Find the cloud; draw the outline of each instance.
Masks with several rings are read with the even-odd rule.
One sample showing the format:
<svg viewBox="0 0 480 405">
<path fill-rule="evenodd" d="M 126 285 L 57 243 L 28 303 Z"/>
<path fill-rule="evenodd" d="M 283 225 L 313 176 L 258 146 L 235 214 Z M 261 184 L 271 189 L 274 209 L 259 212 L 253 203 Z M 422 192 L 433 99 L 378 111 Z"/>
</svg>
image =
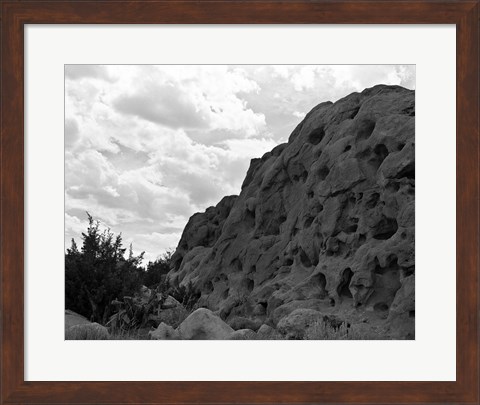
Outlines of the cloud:
<svg viewBox="0 0 480 405">
<path fill-rule="evenodd" d="M 65 65 L 65 77 L 72 80 L 78 80 L 86 78 L 94 79 L 98 79 L 110 81 L 115 81 L 108 73 L 104 66 L 96 65 Z"/>
<path fill-rule="evenodd" d="M 68 65 L 66 69 L 65 98 L 65 240 L 68 247 L 72 237 L 79 241 L 87 226 L 86 210 L 115 233 L 122 233 L 126 245 L 133 241 L 135 254 L 146 251 L 146 260 L 152 260 L 169 248 L 175 248 L 185 225 L 191 215 L 217 203 L 225 195 L 238 194 L 252 158 L 261 156 L 278 144 L 287 140 L 291 132 L 307 112 L 322 101 L 334 101 L 350 93 L 380 83 L 398 84 L 415 88 L 415 70 L 414 66 L 173 66 L 82 66 Z"/>
<path fill-rule="evenodd" d="M 65 137 L 65 143 L 66 147 L 72 147 L 78 139 L 79 137 L 79 128 L 77 123 L 75 119 L 71 118 L 66 118 L 65 121 L 64 131 Z"/>
<path fill-rule="evenodd" d="M 137 93 L 120 97 L 114 101 L 113 105 L 119 112 L 140 117 L 151 122 L 164 125 L 175 129 L 180 128 L 203 128 L 208 126 L 208 117 L 198 110 L 189 97 L 179 89 L 171 85 L 157 86 L 153 85 L 148 87 Z"/>
</svg>

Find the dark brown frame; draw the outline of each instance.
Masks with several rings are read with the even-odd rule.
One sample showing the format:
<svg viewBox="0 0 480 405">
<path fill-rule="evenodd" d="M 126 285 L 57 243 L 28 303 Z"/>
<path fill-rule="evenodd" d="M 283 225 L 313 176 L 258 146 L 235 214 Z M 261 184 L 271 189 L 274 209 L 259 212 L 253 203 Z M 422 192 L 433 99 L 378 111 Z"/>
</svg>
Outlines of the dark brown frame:
<svg viewBox="0 0 480 405">
<path fill-rule="evenodd" d="M 479 404 L 479 266 L 479 0 L 427 0 L 349 0 L 293 0 L 287 1 L 265 0 L 212 0 L 81 1 L 26 1 L 4 0 L 2 4 L 1 137 L 1 267 L 2 314 L 1 325 L 1 403 L 87 403 L 226 404 L 253 403 L 257 404 L 352 403 L 434 403 Z M 456 136 L 457 270 L 457 378 L 455 382 L 24 382 L 24 375 L 24 152 L 24 24 L 43 24 L 83 24 L 169 24 L 173 23 L 236 24 L 322 24 L 457 24 L 457 132 Z"/>
</svg>

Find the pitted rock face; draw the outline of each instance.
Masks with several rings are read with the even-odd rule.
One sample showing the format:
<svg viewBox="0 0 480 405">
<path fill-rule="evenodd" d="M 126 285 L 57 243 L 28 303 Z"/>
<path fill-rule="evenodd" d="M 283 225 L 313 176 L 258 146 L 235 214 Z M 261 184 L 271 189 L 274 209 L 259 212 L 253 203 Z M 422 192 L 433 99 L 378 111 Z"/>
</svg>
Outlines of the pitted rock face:
<svg viewBox="0 0 480 405">
<path fill-rule="evenodd" d="M 252 160 L 239 196 L 225 197 L 218 205 L 192 217 L 186 227 L 174 257 L 174 267 L 168 276 L 184 284 L 191 282 L 202 294 L 199 304 L 216 312 L 225 320 L 238 316 L 254 319 L 273 326 L 294 310 L 308 308 L 335 316 L 351 323 L 385 322 L 401 316 L 402 307 L 398 302 L 414 302 L 414 286 L 405 287 L 405 279 L 415 272 L 414 246 L 415 224 L 415 92 L 396 86 L 376 86 L 361 93 L 354 93 L 334 103 L 323 103 L 314 108 L 291 134 L 288 143 L 280 145 L 259 159 Z M 414 324 L 414 312 L 410 304 L 405 306 L 405 322 Z M 395 337 L 407 337 L 395 328 Z M 394 302 L 395 317 L 389 312 Z M 406 327 L 409 338 L 413 327 Z"/>
</svg>

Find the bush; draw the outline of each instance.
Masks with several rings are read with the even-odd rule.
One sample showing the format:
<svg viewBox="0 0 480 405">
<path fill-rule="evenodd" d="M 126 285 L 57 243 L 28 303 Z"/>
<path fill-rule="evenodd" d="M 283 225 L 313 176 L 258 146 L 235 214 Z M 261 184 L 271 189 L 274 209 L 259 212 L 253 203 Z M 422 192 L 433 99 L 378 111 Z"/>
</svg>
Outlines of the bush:
<svg viewBox="0 0 480 405">
<path fill-rule="evenodd" d="M 167 285 L 167 291 L 168 295 L 170 295 L 182 304 L 186 309 L 190 311 L 194 309 L 194 308 L 201 296 L 201 292 L 196 290 L 190 281 L 186 286 L 182 285 Z"/>
<path fill-rule="evenodd" d="M 152 262 L 148 262 L 146 270 L 143 276 L 143 285 L 153 289 L 157 287 L 161 284 L 165 283 L 166 274 L 170 271 L 171 263 L 172 251 L 168 251 Z"/>
<path fill-rule="evenodd" d="M 89 223 L 86 233 L 82 233 L 83 244 L 80 251 L 72 238 L 72 244 L 65 256 L 65 285 L 66 307 L 86 317 L 92 321 L 104 324 L 111 314 L 113 309 L 111 302 L 116 298 L 134 294 L 140 287 L 144 271 L 140 264 L 143 259 L 143 253 L 134 257 L 131 245 L 128 257 L 124 257 L 126 250 L 122 245 L 122 235 L 115 236 L 109 229 L 101 231 L 99 221 L 95 221 L 87 212 Z"/>
</svg>

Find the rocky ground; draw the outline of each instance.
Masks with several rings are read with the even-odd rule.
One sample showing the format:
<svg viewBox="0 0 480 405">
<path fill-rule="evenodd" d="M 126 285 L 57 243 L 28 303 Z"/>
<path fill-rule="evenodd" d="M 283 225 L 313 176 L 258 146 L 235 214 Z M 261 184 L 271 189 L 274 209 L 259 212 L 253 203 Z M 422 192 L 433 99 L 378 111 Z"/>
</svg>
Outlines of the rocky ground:
<svg viewBox="0 0 480 405">
<path fill-rule="evenodd" d="M 191 216 L 173 257 L 173 267 L 167 276 L 171 283 L 192 287 L 201 295 L 193 311 L 186 311 L 171 297 L 168 310 L 177 308 L 176 316 L 164 316 L 157 328 L 149 333 L 150 339 L 415 339 L 415 92 L 396 86 L 376 86 L 359 93 L 354 93 L 334 103 L 326 102 L 314 107 L 292 133 L 287 143 L 278 146 L 261 158 L 252 160 L 239 196 L 226 196 L 216 206 Z M 158 308 L 159 317 L 167 309 Z"/>
</svg>

